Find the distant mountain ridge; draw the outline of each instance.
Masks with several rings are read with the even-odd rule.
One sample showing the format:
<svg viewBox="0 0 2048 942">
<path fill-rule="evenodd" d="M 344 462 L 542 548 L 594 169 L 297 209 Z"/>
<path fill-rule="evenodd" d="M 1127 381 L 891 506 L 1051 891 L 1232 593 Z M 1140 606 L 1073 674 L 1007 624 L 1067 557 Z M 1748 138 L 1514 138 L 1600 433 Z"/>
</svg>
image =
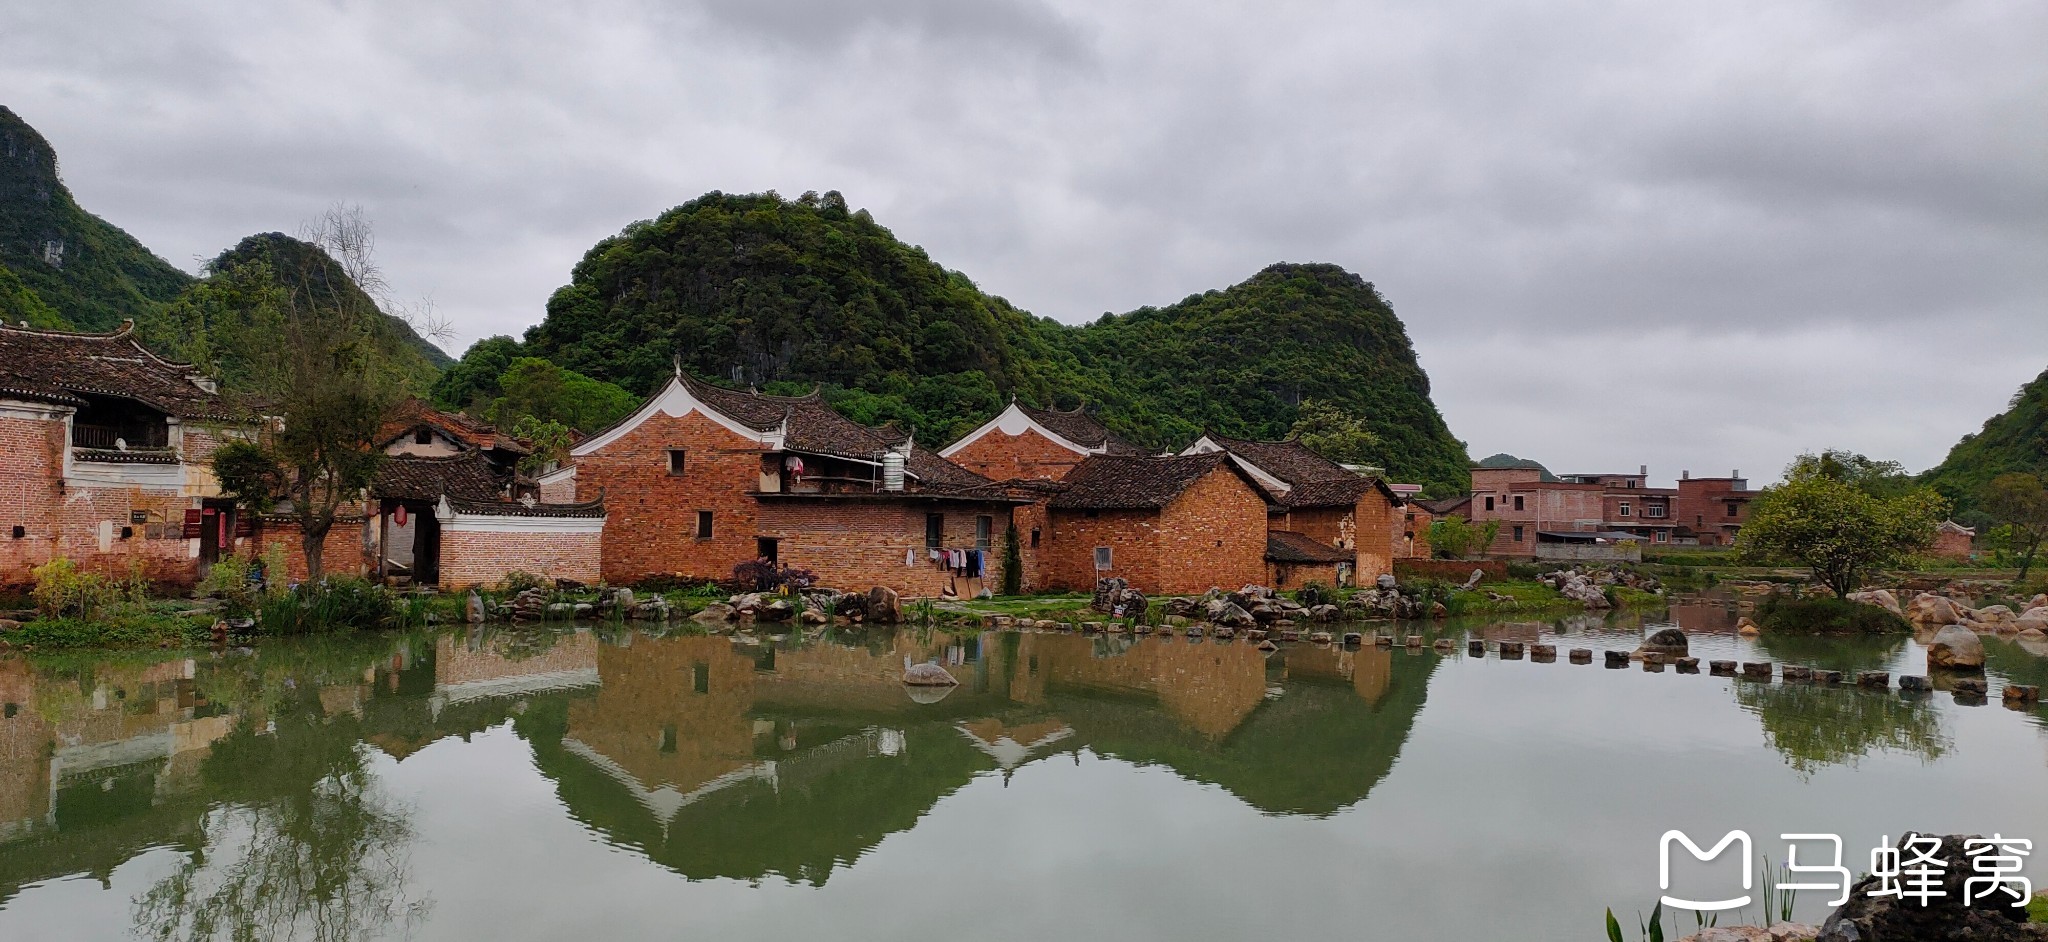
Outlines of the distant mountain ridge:
<svg viewBox="0 0 2048 942">
<path fill-rule="evenodd" d="M 161 324 L 165 310 L 187 296 L 200 281 L 152 253 L 128 233 L 81 208 L 60 178 L 57 153 L 44 137 L 9 108 L 0 105 L 0 317 L 40 327 L 92 331 L 109 331 L 127 320 Z M 380 332 L 406 351 L 402 356 L 433 370 L 454 362 L 447 353 L 425 339 L 399 318 L 391 318 Z M 174 341 L 180 347 L 207 346 L 203 338 L 157 336 L 152 342 Z"/>
<path fill-rule="evenodd" d="M 597 243 L 549 301 L 546 319 L 528 330 L 521 352 L 644 395 L 680 364 L 707 379 L 794 392 L 822 383 L 834 407 L 862 422 L 899 421 L 927 442 L 946 442 L 996 413 L 1011 396 L 1040 407 L 1088 405 L 1115 431 L 1150 448 L 1179 447 L 1207 430 L 1241 438 L 1284 439 L 1304 400 L 1328 401 L 1360 419 L 1380 443 L 1382 463 L 1397 478 L 1428 484 L 1434 493 L 1462 493 L 1468 485 L 1468 457 L 1430 399 L 1429 383 L 1402 324 L 1371 283 L 1332 264 L 1275 264 L 1236 285 L 1074 327 L 1031 315 L 941 266 L 832 192 L 789 200 L 773 194 L 735 195 L 712 192 Z"/>
<path fill-rule="evenodd" d="M 1951 450 L 1942 463 L 1924 473 L 1921 479 L 1964 507 L 1970 506 L 1988 481 L 2007 472 L 2026 472 L 2048 475 L 2048 369 L 2021 387 L 2011 399 L 2007 410 L 1987 420 L 1978 432 L 1965 435 Z"/>
</svg>

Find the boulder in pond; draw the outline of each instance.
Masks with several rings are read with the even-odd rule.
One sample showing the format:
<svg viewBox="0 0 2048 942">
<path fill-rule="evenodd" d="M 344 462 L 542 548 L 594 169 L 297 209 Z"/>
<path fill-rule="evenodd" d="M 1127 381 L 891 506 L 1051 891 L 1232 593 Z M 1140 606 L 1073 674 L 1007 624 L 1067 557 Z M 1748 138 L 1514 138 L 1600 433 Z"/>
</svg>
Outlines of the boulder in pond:
<svg viewBox="0 0 2048 942">
<path fill-rule="evenodd" d="M 2048 925 L 2028 924 L 2026 907 L 2013 905 L 2014 898 L 2001 892 L 1966 902 L 1966 881 L 1974 875 L 1975 856 L 1968 854 L 1976 835 L 1922 835 L 1909 832 L 1899 840 L 1900 860 L 1916 859 L 1924 852 L 1942 862 L 1941 868 L 1927 867 L 1938 874 L 1939 896 L 1903 898 L 1870 895 L 1880 884 L 1881 877 L 1868 875 L 1851 887 L 1848 901 L 1824 921 L 1816 942 L 1886 942 L 1890 940 L 1913 940 L 1917 942 L 2037 942 L 2048 939 Z"/>
<path fill-rule="evenodd" d="M 903 685 L 923 687 L 956 686 L 959 681 L 937 663 L 908 664 L 903 672 L 902 681 Z"/>
<path fill-rule="evenodd" d="M 755 616 L 758 620 L 770 622 L 786 621 L 795 614 L 795 607 L 788 598 L 775 598 L 764 602 L 754 609 Z"/>
<path fill-rule="evenodd" d="M 1940 629 L 1927 644 L 1927 662 L 1930 668 L 1942 668 L 1956 670 L 1981 670 L 1985 662 L 1985 652 L 1981 641 L 1975 633 L 1958 625 L 1949 625 Z"/>
<path fill-rule="evenodd" d="M 1907 607 L 1905 615 L 1908 621 L 1919 627 L 1933 627 L 1956 624 L 1963 620 L 1964 613 L 1948 598 L 1924 591 L 1914 598 Z"/>
<path fill-rule="evenodd" d="M 1689 652 L 1689 640 L 1684 631 L 1676 627 L 1666 627 L 1651 634 L 1637 650 L 1646 653 L 1658 653 L 1673 657 L 1686 656 Z"/>
<path fill-rule="evenodd" d="M 1225 599 L 1216 599 L 1209 602 L 1205 614 L 1206 619 L 1211 623 L 1237 628 L 1251 628 L 1257 624 L 1256 619 L 1243 608 Z"/>
<path fill-rule="evenodd" d="M 896 591 L 886 587 L 877 586 L 870 589 L 867 594 L 866 617 L 871 621 L 884 624 L 892 624 L 900 621 L 901 613 L 900 597 Z"/>
<path fill-rule="evenodd" d="M 1846 597 L 1849 601 L 1881 607 L 1895 614 L 1903 615 L 1904 613 L 1895 595 L 1887 589 L 1874 589 L 1851 593 Z"/>
<path fill-rule="evenodd" d="M 733 606 L 725 603 L 713 602 L 700 611 L 689 617 L 692 622 L 705 625 L 725 625 L 734 619 L 737 613 Z"/>
<path fill-rule="evenodd" d="M 1736 629 L 1738 635 L 1746 637 L 1756 637 L 1761 633 L 1758 625 L 1746 615 L 1738 618 Z"/>
</svg>

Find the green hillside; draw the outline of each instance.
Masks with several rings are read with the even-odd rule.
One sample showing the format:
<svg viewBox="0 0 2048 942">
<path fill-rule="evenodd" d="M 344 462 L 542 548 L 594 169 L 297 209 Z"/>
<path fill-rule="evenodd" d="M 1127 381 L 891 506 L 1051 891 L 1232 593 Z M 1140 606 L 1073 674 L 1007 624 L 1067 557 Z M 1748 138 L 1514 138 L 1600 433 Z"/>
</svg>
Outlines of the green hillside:
<svg viewBox="0 0 2048 942">
<path fill-rule="evenodd" d="M 206 264 L 208 276 L 138 323 L 142 340 L 172 358 L 194 363 L 220 378 L 230 391 L 246 385 L 253 372 L 272 360 L 274 347 L 287 333 L 279 328 L 286 319 L 322 313 L 346 317 L 357 323 L 404 386 L 418 393 L 427 390 L 439 374 L 439 367 L 422 353 L 423 341 L 402 321 L 381 312 L 375 302 L 345 276 L 340 266 L 318 247 L 277 232 L 250 236 Z"/>
<path fill-rule="evenodd" d="M 2019 471 L 2048 475 L 2048 370 L 2016 392 L 2006 411 L 1988 420 L 1979 432 L 1963 436 L 1941 464 L 1925 473 L 1921 479 L 1966 508 L 1989 481 L 2000 474 Z"/>
<path fill-rule="evenodd" d="M 995 413 L 1012 394 L 1027 403 L 1068 407 L 1086 402 L 1114 429 L 1153 448 L 1178 447 L 1208 429 L 1232 436 L 1274 438 L 1286 435 L 1303 400 L 1329 401 L 1363 420 L 1385 451 L 1381 462 L 1398 478 L 1420 481 L 1441 494 L 1466 490 L 1468 458 L 1429 399 L 1429 385 L 1402 324 L 1372 285 L 1334 265 L 1280 263 L 1230 288 L 1073 327 L 1030 315 L 940 265 L 831 193 L 799 198 L 711 193 L 596 244 L 586 255 L 517 351 L 495 344 L 478 356 L 539 356 L 588 377 L 646 394 L 670 373 L 676 360 L 702 377 L 788 392 L 822 382 L 835 406 L 864 422 L 898 421 L 932 444 L 950 440 Z"/>
<path fill-rule="evenodd" d="M 0 105 L 0 266 L 11 270 L 26 287 L 63 318 L 62 326 L 104 331 L 168 302 L 194 279 L 152 253 L 124 231 L 81 209 L 59 177 L 57 157 L 48 142 L 10 109 Z M 0 284 L 0 305 L 7 305 L 7 288 Z"/>
</svg>

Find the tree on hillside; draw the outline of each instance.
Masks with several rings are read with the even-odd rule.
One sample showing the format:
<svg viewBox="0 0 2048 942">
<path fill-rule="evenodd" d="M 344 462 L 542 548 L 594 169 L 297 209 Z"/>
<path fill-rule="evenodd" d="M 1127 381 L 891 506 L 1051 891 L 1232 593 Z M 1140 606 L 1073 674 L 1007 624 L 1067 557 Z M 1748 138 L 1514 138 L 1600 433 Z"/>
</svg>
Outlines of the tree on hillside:
<svg viewBox="0 0 2048 942">
<path fill-rule="evenodd" d="M 2007 551 L 2011 552 L 2018 562 L 2017 582 L 2025 580 L 2038 549 L 2048 537 L 2048 486 L 2040 476 L 2022 472 L 2011 472 L 1992 479 L 1980 495 L 1979 504 L 2000 526 Z"/>
<path fill-rule="evenodd" d="M 435 407 L 447 410 L 466 410 L 482 416 L 490 401 L 501 394 L 500 378 L 523 353 L 520 342 L 508 336 L 498 335 L 479 340 L 464 353 L 460 360 L 446 368 L 432 386 L 431 398 Z"/>
<path fill-rule="evenodd" d="M 213 467 L 224 491 L 259 511 L 285 508 L 299 526 L 310 578 L 322 576 L 325 539 L 345 507 L 360 499 L 384 457 L 373 445 L 383 419 L 404 394 L 404 374 L 384 357 L 376 335 L 382 313 L 358 279 L 375 276 L 371 259 L 354 256 L 368 250 L 367 224 L 358 213 L 335 209 L 308 227 L 305 241 L 318 248 L 291 270 L 275 272 L 274 290 L 241 297 L 243 303 L 280 306 L 290 317 L 273 310 L 244 311 L 250 334 L 243 340 L 270 354 L 248 362 L 247 395 L 253 407 L 278 419 L 259 441 L 228 444 L 216 452 Z"/>
<path fill-rule="evenodd" d="M 1800 455 L 1787 470 L 1788 478 L 1819 476 L 1849 484 L 1869 495 L 1877 497 L 1896 497 L 1915 490 L 1915 482 L 1899 462 L 1874 459 L 1860 454 L 1838 449 L 1829 449 L 1816 454 Z"/>
<path fill-rule="evenodd" d="M 1787 481 L 1766 489 L 1753 501 L 1750 519 L 1738 535 L 1738 547 L 1745 558 L 1754 562 L 1794 561 L 1809 568 L 1814 578 L 1842 597 L 1854 592 L 1871 573 L 1897 564 L 1932 541 L 1935 526 L 1947 511 L 1948 502 L 1928 488 L 1915 488 L 1893 496 L 1880 496 L 1865 487 L 1870 478 L 1858 470 L 1884 464 L 1863 459 L 1860 463 L 1825 460 L 1827 454 L 1801 456 L 1787 471 Z"/>
<path fill-rule="evenodd" d="M 513 360 L 496 382 L 501 393 L 485 407 L 485 418 L 501 426 L 511 427 L 526 419 L 558 423 L 588 433 L 608 426 L 629 414 L 640 404 L 638 398 L 615 385 L 593 379 L 540 358 L 524 357 Z"/>
<path fill-rule="evenodd" d="M 1339 463 L 1384 468 L 1380 453 L 1380 443 L 1363 421 L 1334 403 L 1313 399 L 1302 402 L 1289 434 L 1298 437 L 1302 445 L 1326 458 Z"/>
</svg>

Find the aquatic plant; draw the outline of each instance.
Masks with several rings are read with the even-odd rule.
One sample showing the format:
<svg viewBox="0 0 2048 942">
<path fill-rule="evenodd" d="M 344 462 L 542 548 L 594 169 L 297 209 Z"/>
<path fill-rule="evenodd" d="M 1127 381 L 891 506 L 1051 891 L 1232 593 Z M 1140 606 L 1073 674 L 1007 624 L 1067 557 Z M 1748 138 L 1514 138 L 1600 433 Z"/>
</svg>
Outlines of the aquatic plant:
<svg viewBox="0 0 2048 942">
<path fill-rule="evenodd" d="M 1639 939 L 1643 942 L 1664 942 L 1664 935 L 1662 923 L 1662 901 L 1660 900 L 1654 907 L 1650 915 L 1646 919 L 1639 914 Z M 1609 942 L 1627 942 L 1618 920 L 1610 908 L 1606 912 L 1606 931 Z"/>
</svg>

